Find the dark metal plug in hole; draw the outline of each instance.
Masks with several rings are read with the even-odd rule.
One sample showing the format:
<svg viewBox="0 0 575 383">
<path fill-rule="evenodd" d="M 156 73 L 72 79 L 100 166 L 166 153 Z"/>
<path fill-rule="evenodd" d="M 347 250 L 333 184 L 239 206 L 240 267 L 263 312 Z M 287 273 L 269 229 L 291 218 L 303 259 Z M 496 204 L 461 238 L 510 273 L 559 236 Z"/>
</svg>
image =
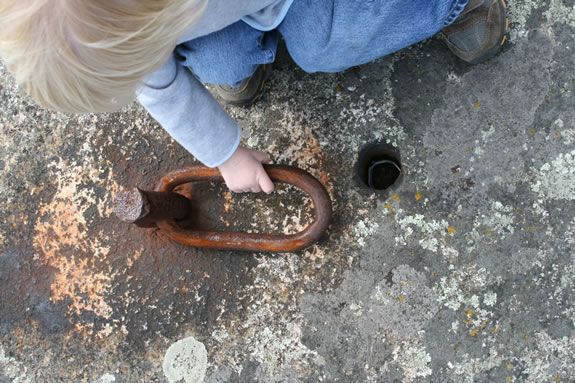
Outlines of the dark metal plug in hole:
<svg viewBox="0 0 575 383">
<path fill-rule="evenodd" d="M 357 171 L 359 177 L 363 184 L 373 190 L 380 191 L 386 190 L 396 183 L 402 174 L 402 170 L 399 153 L 394 147 L 388 144 L 378 143 L 366 145 L 361 151 L 359 155 Z"/>
</svg>

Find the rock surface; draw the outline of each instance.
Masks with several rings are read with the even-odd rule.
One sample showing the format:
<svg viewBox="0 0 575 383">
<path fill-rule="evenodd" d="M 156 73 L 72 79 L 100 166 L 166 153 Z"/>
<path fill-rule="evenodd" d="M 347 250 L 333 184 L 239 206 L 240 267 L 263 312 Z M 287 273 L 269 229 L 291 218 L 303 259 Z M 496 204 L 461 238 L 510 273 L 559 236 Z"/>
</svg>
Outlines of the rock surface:
<svg viewBox="0 0 575 383">
<path fill-rule="evenodd" d="M 229 109 L 242 125 L 245 145 L 268 151 L 276 163 L 296 165 L 311 172 L 325 184 L 333 198 L 335 216 L 327 238 L 302 253 L 274 255 L 194 250 L 172 243 L 158 230 L 137 228 L 119 222 L 112 214 L 112 196 L 127 185 L 151 189 L 164 173 L 193 163 L 193 159 L 167 136 L 137 104 L 115 114 L 71 116 L 48 112 L 21 95 L 3 67 L 0 71 L 0 363 L 0 381 L 165 382 L 180 378 L 210 382 L 564 382 L 575 381 L 575 43 L 575 9 L 572 0 L 511 1 L 512 38 L 502 54 L 483 65 L 469 66 L 455 59 L 435 38 L 372 63 L 337 74 L 305 74 L 284 58 L 278 62 L 263 99 L 251 109 Z M 305 197 L 283 186 L 272 197 L 231 195 L 218 186 L 203 186 L 193 191 L 213 204 L 199 213 L 210 226 L 294 233 L 310 219 Z M 360 185 L 353 168 L 362 146 L 380 139 L 398 148 L 406 174 L 392 194 L 372 195 Z M 164 376 L 163 363 L 178 367 L 173 376 Z"/>
</svg>

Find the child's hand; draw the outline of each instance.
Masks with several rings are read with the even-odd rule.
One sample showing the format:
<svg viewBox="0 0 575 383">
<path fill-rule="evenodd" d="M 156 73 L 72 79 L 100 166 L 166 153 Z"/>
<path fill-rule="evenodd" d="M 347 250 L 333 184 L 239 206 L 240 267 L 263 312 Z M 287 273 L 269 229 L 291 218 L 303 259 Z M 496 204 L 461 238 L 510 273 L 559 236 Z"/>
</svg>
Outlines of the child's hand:
<svg viewBox="0 0 575 383">
<path fill-rule="evenodd" d="M 261 164 L 270 162 L 269 156 L 265 153 L 248 149 L 239 146 L 235 153 L 225 162 L 218 167 L 229 189 L 234 192 L 261 192 L 270 193 L 274 190 L 274 185 Z"/>
</svg>

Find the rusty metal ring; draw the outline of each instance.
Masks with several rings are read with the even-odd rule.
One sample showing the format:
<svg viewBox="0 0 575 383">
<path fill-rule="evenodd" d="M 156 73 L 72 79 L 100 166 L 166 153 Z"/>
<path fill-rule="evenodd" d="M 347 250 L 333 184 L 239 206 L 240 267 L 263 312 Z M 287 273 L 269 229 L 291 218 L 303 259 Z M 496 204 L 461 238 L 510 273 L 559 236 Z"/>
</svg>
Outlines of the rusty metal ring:
<svg viewBox="0 0 575 383">
<path fill-rule="evenodd" d="M 265 165 L 266 170 L 272 181 L 294 185 L 306 193 L 311 197 L 314 207 L 314 218 L 312 223 L 305 229 L 299 233 L 286 235 L 274 234 L 260 234 L 237 232 L 200 231 L 182 229 L 175 220 L 167 219 L 157 221 L 156 225 L 173 240 L 184 245 L 205 248 L 252 251 L 279 252 L 290 252 L 300 250 L 318 241 L 328 227 L 332 214 L 331 200 L 327 191 L 319 181 L 308 173 L 300 169 L 288 166 L 278 165 Z M 157 192 L 171 192 L 179 185 L 191 182 L 204 181 L 224 182 L 217 169 L 202 167 L 193 167 L 172 172 L 163 177 L 156 188 Z"/>
</svg>

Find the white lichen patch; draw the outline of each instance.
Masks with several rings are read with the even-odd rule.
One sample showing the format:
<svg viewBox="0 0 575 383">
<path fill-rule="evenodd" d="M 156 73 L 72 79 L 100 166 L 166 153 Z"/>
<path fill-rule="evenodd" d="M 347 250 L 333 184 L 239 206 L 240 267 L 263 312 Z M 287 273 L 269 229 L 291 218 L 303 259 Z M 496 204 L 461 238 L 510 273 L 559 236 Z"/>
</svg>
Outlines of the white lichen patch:
<svg viewBox="0 0 575 383">
<path fill-rule="evenodd" d="M 459 257 L 460 252 L 456 248 L 448 246 L 443 245 L 439 248 L 441 253 L 448 261 L 453 262 Z"/>
<path fill-rule="evenodd" d="M 322 158 L 322 148 L 320 143 L 314 135 L 312 127 L 308 125 L 304 125 L 293 116 L 287 114 L 285 119 L 288 119 L 289 123 L 293 128 L 293 132 L 290 138 L 290 144 L 279 150 L 276 146 L 275 142 L 265 150 L 275 154 L 275 158 L 278 163 L 295 163 L 300 167 L 306 169 L 317 165 Z"/>
<path fill-rule="evenodd" d="M 557 23 L 564 23 L 568 25 L 572 28 L 575 28 L 575 5 L 568 6 L 566 2 L 559 0 L 550 0 L 549 7 L 543 14 L 545 18 L 548 25 L 551 25 Z"/>
<path fill-rule="evenodd" d="M 286 371 L 292 368 L 303 372 L 307 365 L 308 367 L 310 358 L 319 365 L 323 364 L 323 360 L 314 352 L 301 343 L 302 329 L 300 323 L 285 323 L 281 326 L 267 327 L 261 329 L 253 334 L 252 343 L 246 350 L 259 362 L 263 365 L 270 382 L 280 382 L 281 380 L 274 377 L 274 372 Z"/>
<path fill-rule="evenodd" d="M 423 331 L 420 332 L 420 336 L 403 342 L 393 350 L 393 360 L 397 362 L 403 371 L 404 377 L 404 382 L 412 382 L 419 378 L 423 378 L 431 375 L 433 371 L 430 366 L 432 360 L 430 355 L 427 351 L 422 341 Z"/>
<path fill-rule="evenodd" d="M 485 150 L 481 147 L 478 146 L 473 149 L 473 152 L 476 158 L 481 158 L 481 157 L 485 152 Z"/>
<path fill-rule="evenodd" d="M 342 110 L 339 117 L 348 124 L 365 124 L 368 122 L 375 122 L 382 111 L 380 108 L 381 104 L 377 102 L 373 99 L 367 98 L 362 94 L 357 102 L 351 102 L 348 107 Z"/>
<path fill-rule="evenodd" d="M 458 310 L 465 298 L 465 294 L 460 289 L 458 281 L 454 278 L 441 277 L 439 284 L 436 288 L 439 294 L 439 301 L 449 308 L 453 310 Z"/>
<path fill-rule="evenodd" d="M 575 142 L 575 129 L 561 129 L 558 134 L 560 134 L 562 140 L 564 145 L 568 146 L 574 144 Z"/>
<path fill-rule="evenodd" d="M 112 383 L 116 382 L 116 378 L 114 374 L 108 373 L 106 373 L 103 375 L 97 380 L 93 383 Z"/>
<path fill-rule="evenodd" d="M 575 124 L 570 118 L 566 119 L 567 123 L 561 118 L 556 118 L 551 124 L 549 128 L 549 132 L 545 139 L 552 142 L 557 140 L 562 142 L 566 146 L 572 148 L 575 141 Z"/>
<path fill-rule="evenodd" d="M 379 227 L 378 223 L 373 220 L 367 218 L 357 222 L 354 226 L 352 230 L 353 230 L 353 234 L 357 244 L 361 247 L 365 247 L 365 240 L 376 232 Z"/>
<path fill-rule="evenodd" d="M 575 218 L 574 218 L 569 225 L 568 229 L 565 234 L 565 240 L 566 244 L 573 246 L 575 246 Z M 572 255 L 575 257 L 575 254 Z"/>
<path fill-rule="evenodd" d="M 400 233 L 395 238 L 395 242 L 400 245 L 406 245 L 409 238 L 415 233 L 419 238 L 418 243 L 423 249 L 436 252 L 448 232 L 448 222 L 444 220 L 426 219 L 426 217 L 421 214 L 416 214 L 414 215 L 409 215 L 396 219 L 399 226 Z"/>
<path fill-rule="evenodd" d="M 27 376 L 27 368 L 23 364 L 12 357 L 8 356 L 2 346 L 0 346 L 0 377 L 3 376 L 7 377 L 11 382 L 16 383 L 31 383 L 32 379 Z"/>
<path fill-rule="evenodd" d="M 204 379 L 207 368 L 207 352 L 204 344 L 198 341 L 193 337 L 187 337 L 176 342 L 169 347 L 165 355 L 162 367 L 168 382 L 173 383 L 181 382 L 188 383 L 201 383 Z"/>
<path fill-rule="evenodd" d="M 513 207 L 504 205 L 498 201 L 493 201 L 489 210 L 486 214 L 482 214 L 475 218 L 474 224 L 476 228 L 481 226 L 496 233 L 500 238 L 504 238 L 508 235 L 513 234 L 515 230 L 514 223 Z"/>
<path fill-rule="evenodd" d="M 528 31 L 527 22 L 533 11 L 542 5 L 542 3 L 534 0 L 524 0 L 522 1 L 511 1 L 507 2 L 508 8 L 508 16 L 511 23 L 510 37 L 512 41 L 527 35 Z M 571 27 L 575 27 L 575 6 L 570 6 L 560 0 L 551 0 L 547 8 L 543 13 L 544 21 L 543 26 L 548 28 L 558 23 L 565 23 Z"/>
<path fill-rule="evenodd" d="M 459 320 L 469 337 L 490 336 L 486 329 L 489 325 L 494 325 L 494 313 L 486 308 L 482 307 L 480 296 L 473 292 L 482 290 L 485 286 L 487 281 L 487 272 L 484 268 L 476 271 L 474 267 L 471 267 L 466 270 L 455 272 L 448 277 L 443 277 L 435 287 L 436 291 L 439 296 L 439 301 L 447 307 L 457 311 L 462 308 Z M 497 294 L 491 291 L 487 291 L 483 296 L 483 302 L 484 306 L 493 307 L 497 301 Z M 452 328 L 455 332 L 459 326 L 452 325 Z"/>
<path fill-rule="evenodd" d="M 391 283 L 385 279 L 376 284 L 364 310 L 355 310 L 361 318 L 360 323 L 366 322 L 365 327 L 370 326 L 366 323 L 377 323 L 379 328 L 391 333 L 396 338 L 404 339 L 412 336 L 427 325 L 432 319 L 439 309 L 435 292 L 427 286 L 427 280 L 425 275 L 406 265 L 400 265 L 391 271 L 392 277 Z M 354 306 L 360 308 L 361 303 Z"/>
<path fill-rule="evenodd" d="M 482 140 L 483 142 L 487 142 L 490 137 L 492 137 L 496 130 L 494 126 L 492 125 L 490 125 L 488 130 L 484 131 L 481 132 Z"/>
<path fill-rule="evenodd" d="M 513 42 L 518 38 L 525 36 L 527 33 L 526 23 L 533 10 L 541 4 L 537 1 L 533 0 L 526 0 L 524 1 L 512 1 L 508 3 L 508 16 L 511 23 L 511 27 L 510 36 Z"/>
<path fill-rule="evenodd" d="M 547 290 L 546 298 L 547 304 L 552 304 L 565 307 L 564 302 L 570 302 L 573 291 L 575 291 L 575 263 L 564 265 L 554 263 L 548 268 L 542 269 L 537 275 L 532 278 L 532 284 L 538 288 L 546 288 L 546 286 L 551 285 L 552 287 Z M 571 260 L 575 262 L 575 255 L 572 255 Z"/>
<path fill-rule="evenodd" d="M 457 333 L 459 326 L 459 322 L 457 321 L 455 321 L 451 323 L 451 329 L 449 331 L 453 333 Z"/>
<path fill-rule="evenodd" d="M 339 126 L 358 126 L 386 121 L 386 124 L 380 124 L 379 128 L 371 131 L 372 138 L 362 137 L 356 133 L 348 140 L 341 142 L 348 148 L 357 151 L 362 144 L 373 139 L 380 140 L 385 139 L 387 143 L 397 146 L 401 142 L 407 138 L 407 136 L 402 126 L 397 120 L 393 113 L 395 109 L 395 100 L 392 94 L 392 87 L 389 77 L 382 81 L 382 90 L 384 90 L 384 96 L 377 99 L 366 98 L 365 94 L 360 95 L 359 100 L 353 101 L 349 95 L 338 94 L 337 96 L 340 101 L 346 101 L 346 106 L 341 109 L 339 117 L 341 122 Z"/>
<path fill-rule="evenodd" d="M 540 199 L 544 201 L 549 199 L 566 200 L 575 200 L 575 150 L 568 153 L 561 153 L 552 161 L 541 166 L 538 170 L 534 171 L 533 176 L 534 180 L 531 185 L 532 191 L 536 193 Z"/>
<path fill-rule="evenodd" d="M 489 291 L 485 293 L 483 299 L 484 304 L 491 307 L 495 305 L 497 302 L 497 295 L 496 293 L 492 291 Z"/>
<path fill-rule="evenodd" d="M 461 83 L 462 79 L 462 77 L 457 75 L 455 72 L 448 72 L 447 75 L 447 81 L 452 83 L 459 84 Z"/>
<path fill-rule="evenodd" d="M 534 213 L 542 219 L 546 220 L 549 216 L 549 212 L 545 209 L 544 205 L 544 201 L 543 199 L 539 199 L 539 200 L 533 202 L 532 207 Z"/>
<path fill-rule="evenodd" d="M 254 290 L 265 293 L 248 308 L 249 315 L 241 326 L 250 341 L 244 348 L 252 358 L 262 364 L 264 375 L 269 382 L 281 382 L 280 373 L 292 369 L 300 372 L 324 364 L 323 358 L 315 351 L 311 350 L 301 342 L 303 316 L 295 311 L 294 301 L 285 302 L 279 301 L 268 291 L 270 287 L 269 279 L 272 275 L 282 283 L 284 289 L 299 279 L 299 272 L 295 260 L 298 256 L 289 256 L 285 258 L 279 258 L 263 257 L 260 262 L 256 279 L 254 283 Z M 278 316 L 278 306 L 283 308 L 281 316 Z"/>
<path fill-rule="evenodd" d="M 246 307 L 245 317 L 239 323 L 235 322 L 232 326 L 222 326 L 213 333 L 214 338 L 218 343 L 212 357 L 214 365 L 227 365 L 239 375 L 246 360 L 258 363 L 261 369 L 262 379 L 267 382 L 285 382 L 285 374 L 295 374 L 299 376 L 305 376 L 307 372 L 316 370 L 324 364 L 323 358 L 315 351 L 309 349 L 302 341 L 303 316 L 297 311 L 297 299 L 303 291 L 296 290 L 294 286 L 302 277 L 301 269 L 298 261 L 304 259 L 305 264 L 310 262 L 299 254 L 287 254 L 281 257 L 265 256 L 257 259 L 259 263 L 254 272 L 255 279 L 252 286 L 243 292 L 249 301 Z M 312 251 L 308 257 L 312 257 L 311 253 L 321 261 L 324 257 Z"/>
<path fill-rule="evenodd" d="M 289 320 L 283 319 L 278 320 L 277 316 L 270 310 L 264 308 L 265 305 L 256 305 L 249 310 L 253 312 L 248 321 L 240 325 L 230 333 L 220 330 L 216 333 L 221 351 L 226 351 L 226 355 L 218 354 L 215 361 L 218 365 L 225 363 L 238 373 L 242 371 L 242 358 L 244 357 L 261 364 L 263 377 L 267 382 L 282 382 L 282 374 L 288 371 L 295 371 L 299 376 L 326 363 L 318 353 L 309 349 L 301 341 L 302 333 L 301 316 Z M 250 342 L 240 345 L 236 341 L 239 334 Z M 268 326 L 261 325 L 266 322 Z"/>
<path fill-rule="evenodd" d="M 461 356 L 461 361 L 455 362 L 449 362 L 448 366 L 453 373 L 459 377 L 461 383 L 471 383 L 476 382 L 476 375 L 493 369 L 499 366 L 503 363 L 504 359 L 498 352 L 496 348 L 491 348 L 488 355 L 478 358 L 471 358 L 467 353 Z"/>
<path fill-rule="evenodd" d="M 525 365 L 526 382 L 533 383 L 547 381 L 553 376 L 558 376 L 561 382 L 561 376 L 567 378 L 575 376 L 575 338 L 563 337 L 559 339 L 554 339 L 544 332 L 535 333 L 536 346 L 523 351 L 520 359 Z"/>
<path fill-rule="evenodd" d="M 441 278 L 434 288 L 438 295 L 438 301 L 450 309 L 457 310 L 464 304 L 468 303 L 476 290 L 483 288 L 487 282 L 487 271 L 484 267 L 477 270 L 475 265 L 467 268 L 454 271 L 450 276 Z"/>
</svg>

